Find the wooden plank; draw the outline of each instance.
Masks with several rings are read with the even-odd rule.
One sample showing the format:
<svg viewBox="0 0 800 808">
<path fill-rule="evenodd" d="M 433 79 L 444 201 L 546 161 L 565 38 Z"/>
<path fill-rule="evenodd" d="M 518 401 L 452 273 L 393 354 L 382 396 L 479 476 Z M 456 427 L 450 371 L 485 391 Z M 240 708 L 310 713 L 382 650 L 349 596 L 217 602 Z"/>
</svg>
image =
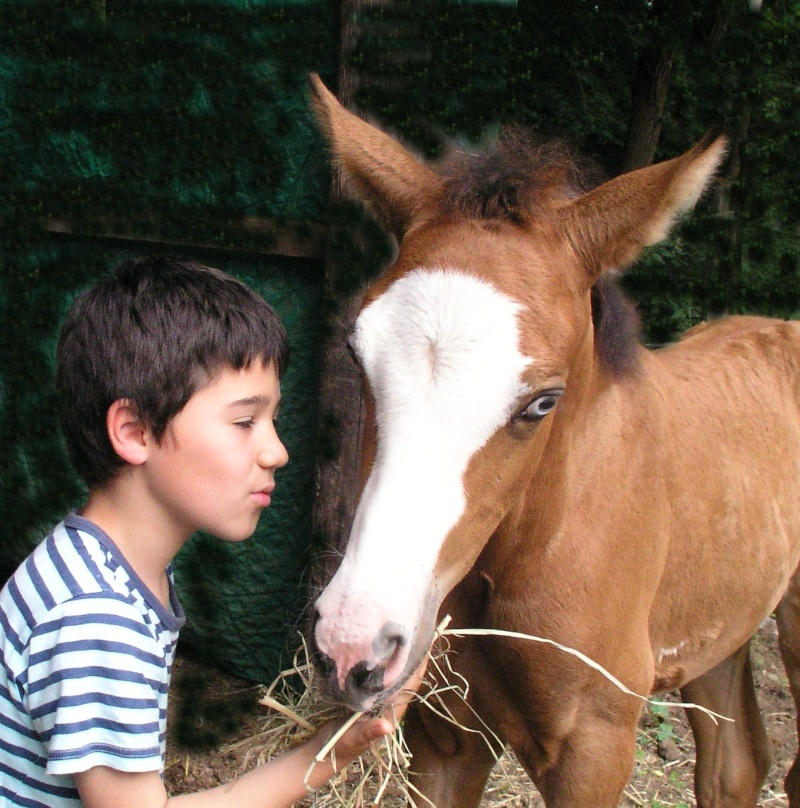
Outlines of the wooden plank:
<svg viewBox="0 0 800 808">
<path fill-rule="evenodd" d="M 325 257 L 327 249 L 327 226 L 321 223 L 302 220 L 283 220 L 272 218 L 251 216 L 238 221 L 219 224 L 211 222 L 206 229 L 214 234 L 214 238 L 202 239 L 176 235 L 163 231 L 156 221 L 128 219 L 123 223 L 110 221 L 100 217 L 77 221 L 64 217 L 46 219 L 41 222 L 42 228 L 50 232 L 181 246 L 229 250 L 321 260 Z M 197 223 L 190 223 L 186 231 L 199 230 Z"/>
</svg>

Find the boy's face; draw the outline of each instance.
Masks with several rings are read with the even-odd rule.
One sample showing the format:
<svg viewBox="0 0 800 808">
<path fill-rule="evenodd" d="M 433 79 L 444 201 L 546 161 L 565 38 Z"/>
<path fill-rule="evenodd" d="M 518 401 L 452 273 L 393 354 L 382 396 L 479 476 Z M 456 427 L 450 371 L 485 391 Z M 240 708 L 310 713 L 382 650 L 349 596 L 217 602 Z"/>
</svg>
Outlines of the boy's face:
<svg viewBox="0 0 800 808">
<path fill-rule="evenodd" d="M 280 386 L 273 367 L 256 362 L 248 369 L 240 371 L 227 368 L 216 378 L 197 391 L 173 420 L 159 445 L 154 447 L 145 465 L 151 493 L 177 529 L 190 534 L 201 529 L 228 541 L 241 541 L 252 535 L 262 510 L 270 504 L 275 470 L 287 464 L 288 455 L 275 430 L 275 420 L 280 399 Z"/>
</svg>

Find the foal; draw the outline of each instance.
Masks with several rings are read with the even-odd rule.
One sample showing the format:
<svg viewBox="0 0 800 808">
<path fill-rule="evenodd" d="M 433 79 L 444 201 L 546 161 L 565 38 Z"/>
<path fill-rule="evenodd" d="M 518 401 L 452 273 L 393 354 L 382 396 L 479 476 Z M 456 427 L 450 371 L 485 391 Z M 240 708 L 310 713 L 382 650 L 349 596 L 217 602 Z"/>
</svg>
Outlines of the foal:
<svg viewBox="0 0 800 808">
<path fill-rule="evenodd" d="M 449 613 L 455 626 L 505 629 L 552 639 L 589 655 L 637 693 L 679 688 L 683 697 L 736 720 L 716 724 L 704 713 L 688 711 L 697 749 L 696 792 L 700 808 L 754 806 L 768 765 L 768 749 L 751 676 L 748 639 L 773 609 L 794 699 L 800 693 L 800 602 L 796 572 L 800 551 L 800 325 L 751 317 L 736 317 L 696 328 L 675 345 L 653 353 L 637 345 L 624 302 L 610 292 L 604 274 L 631 264 L 644 247 L 664 238 L 677 215 L 693 206 L 724 156 L 724 139 L 706 139 L 681 157 L 627 174 L 581 194 L 568 164 L 518 146 L 440 171 L 420 163 L 392 138 L 344 110 L 316 78 L 311 78 L 315 109 L 336 158 L 400 243 L 395 264 L 367 292 L 349 343 L 363 371 L 369 414 L 364 440 L 363 489 L 342 565 L 317 601 L 312 640 L 334 691 L 355 708 L 369 708 L 403 686 L 428 650 L 438 619 Z M 551 647 L 506 638 L 470 636 L 454 642 L 453 666 L 469 681 L 469 705 L 517 755 L 551 808 L 613 808 L 632 771 L 640 701 L 620 691 L 584 663 Z M 494 759 L 486 741 L 421 708 L 409 712 L 405 733 L 414 755 L 415 785 L 439 808 L 477 806 Z M 800 808 L 800 769 L 796 761 L 785 783 L 792 808 Z M 464 727 L 480 728 L 471 711 L 453 698 L 450 707 Z"/>
</svg>

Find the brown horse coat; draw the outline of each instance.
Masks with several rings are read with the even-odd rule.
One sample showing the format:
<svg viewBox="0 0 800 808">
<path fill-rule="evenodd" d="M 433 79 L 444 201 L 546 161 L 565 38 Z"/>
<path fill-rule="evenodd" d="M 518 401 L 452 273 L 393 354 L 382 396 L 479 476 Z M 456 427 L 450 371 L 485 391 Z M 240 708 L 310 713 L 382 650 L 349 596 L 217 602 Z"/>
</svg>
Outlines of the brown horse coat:
<svg viewBox="0 0 800 808">
<path fill-rule="evenodd" d="M 680 687 L 684 698 L 736 719 L 716 726 L 706 715 L 689 712 L 697 746 L 696 790 L 700 806 L 752 806 L 769 759 L 749 669 L 748 638 L 776 606 L 783 654 L 795 696 L 800 679 L 800 638 L 795 573 L 800 557 L 800 325 L 742 316 L 695 328 L 670 348 L 651 353 L 634 343 L 628 314 L 602 275 L 631 263 L 645 246 L 664 238 L 676 216 L 693 205 L 724 155 L 724 139 L 707 139 L 679 158 L 619 177 L 582 194 L 571 165 L 549 150 L 535 155 L 522 145 L 439 172 L 418 162 L 390 137 L 342 109 L 316 78 L 312 80 L 316 110 L 338 160 L 401 243 L 396 262 L 367 293 L 350 341 L 364 373 L 371 413 L 364 456 L 364 484 L 348 548 L 339 570 L 319 598 L 312 639 L 334 690 L 357 708 L 368 707 L 400 688 L 428 650 L 436 621 L 449 613 L 455 626 L 500 628 L 550 638 L 592 657 L 637 693 Z M 466 637 L 455 643 L 454 666 L 470 683 L 470 705 L 524 764 L 550 807 L 616 806 L 631 771 L 640 704 L 577 659 L 551 647 L 495 637 Z M 494 758 L 486 741 L 418 708 L 407 720 L 418 786 L 438 807 L 477 805 Z M 797 763 L 786 784 L 792 807 L 800 808 Z M 454 700 L 452 708 L 465 726 L 476 725 L 472 712 Z"/>
</svg>

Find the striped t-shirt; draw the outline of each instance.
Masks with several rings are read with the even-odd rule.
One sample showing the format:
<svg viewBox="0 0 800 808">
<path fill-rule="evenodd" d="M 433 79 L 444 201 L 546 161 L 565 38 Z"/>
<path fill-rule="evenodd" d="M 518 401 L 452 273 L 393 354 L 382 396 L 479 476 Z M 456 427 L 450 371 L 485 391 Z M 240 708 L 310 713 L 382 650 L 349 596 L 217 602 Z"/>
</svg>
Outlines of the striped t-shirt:
<svg viewBox="0 0 800 808">
<path fill-rule="evenodd" d="M 168 688 L 178 631 L 185 620 L 170 576 L 170 609 L 165 608 L 133 571 L 111 539 L 93 523 L 73 514 L 60 523 L 16 571 L 0 594 L 0 804 L 38 808 L 78 808 L 81 804 L 71 775 L 101 765 L 128 772 L 164 771 Z"/>
</svg>

